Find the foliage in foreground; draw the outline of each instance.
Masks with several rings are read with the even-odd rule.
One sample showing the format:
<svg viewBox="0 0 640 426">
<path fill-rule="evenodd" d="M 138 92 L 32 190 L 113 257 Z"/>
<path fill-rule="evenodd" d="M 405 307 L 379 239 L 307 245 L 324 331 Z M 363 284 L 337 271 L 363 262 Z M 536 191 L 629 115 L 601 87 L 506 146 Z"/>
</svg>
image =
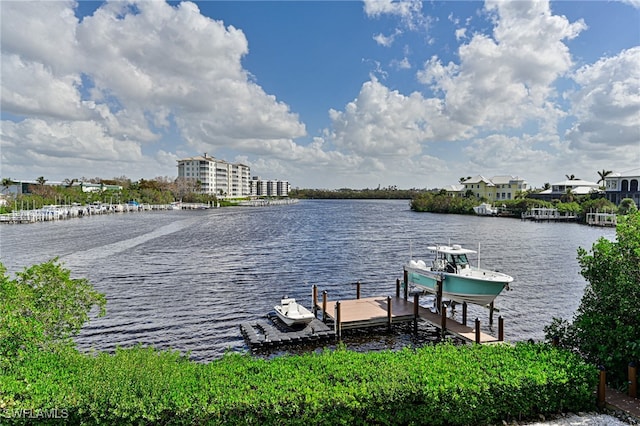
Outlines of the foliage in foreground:
<svg viewBox="0 0 640 426">
<path fill-rule="evenodd" d="M 99 308 L 100 314 L 104 315 L 106 302 L 104 295 L 96 292 L 87 279 L 71 278 L 70 271 L 62 267 L 57 258 L 53 260 L 26 268 L 13 279 L 6 274 L 6 268 L 0 262 L 0 367 L 18 361 L 29 354 L 31 350 L 47 348 L 51 349 L 55 346 L 73 345 L 72 337 L 77 334 L 89 318 L 89 314 L 93 307 Z"/>
<path fill-rule="evenodd" d="M 301 424 L 465 424 L 484 424 L 563 411 L 592 410 L 595 403 L 593 393 L 597 376 L 596 370 L 575 354 L 543 344 L 453 346 L 443 344 L 416 349 L 363 353 L 341 350 L 266 360 L 238 354 L 230 354 L 208 364 L 192 362 L 177 353 L 139 347 L 117 350 L 115 354 L 82 354 L 74 350 L 51 352 L 39 351 L 0 375 L 0 415 L 14 424 L 28 423 L 29 419 L 15 418 L 24 413 L 55 413 L 63 419 L 48 421 L 81 424 L 252 424 L 260 425 Z"/>
<path fill-rule="evenodd" d="M 581 273 L 588 282 L 580 305 L 572 322 L 556 318 L 544 329 L 547 339 L 558 337 L 562 346 L 580 352 L 588 361 L 606 367 L 607 377 L 615 386 L 624 387 L 627 381 L 627 367 L 630 362 L 640 362 L 640 212 L 636 211 L 632 214 L 620 218 L 616 229 L 617 241 L 601 238 L 594 244 L 590 253 L 581 247 L 578 251 L 578 258 L 581 268 Z"/>
</svg>

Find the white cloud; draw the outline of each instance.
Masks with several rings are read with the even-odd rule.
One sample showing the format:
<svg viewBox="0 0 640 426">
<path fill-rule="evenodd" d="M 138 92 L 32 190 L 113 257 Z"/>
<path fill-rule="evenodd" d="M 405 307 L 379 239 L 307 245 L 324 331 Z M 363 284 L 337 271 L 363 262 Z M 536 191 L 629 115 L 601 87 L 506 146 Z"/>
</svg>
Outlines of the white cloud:
<svg viewBox="0 0 640 426">
<path fill-rule="evenodd" d="M 553 102 L 555 80 L 569 71 L 572 64 L 570 53 L 563 41 L 577 36 L 586 26 L 581 21 L 571 24 L 563 17 L 552 15 L 546 2 L 495 2 L 491 1 L 486 4 L 487 11 L 496 13 L 493 38 L 480 34 L 475 34 L 468 43 L 460 46 L 459 51 L 460 63 L 443 65 L 437 57 L 433 57 L 418 74 L 419 80 L 444 94 L 445 107 L 451 120 L 478 131 L 482 129 L 503 129 L 520 127 L 530 120 L 537 120 L 543 124 L 562 115 Z"/>
<path fill-rule="evenodd" d="M 373 78 L 363 85 L 357 99 L 349 103 L 342 113 L 332 109 L 330 113 L 334 130 L 333 137 L 334 143 L 338 148 L 365 157 L 390 156 L 399 156 L 406 157 L 420 154 L 421 150 L 420 142 L 431 136 L 432 132 L 430 126 L 425 120 L 427 110 L 432 109 L 429 104 L 420 94 L 415 93 L 408 97 L 401 94 L 397 91 L 392 91 Z"/>
<path fill-rule="evenodd" d="M 95 13 L 79 22 L 74 14 L 75 2 L 2 2 L 2 110 L 16 117 L 32 117 L 17 123 L 3 121 L 3 172 L 22 156 L 12 150 L 31 150 L 45 165 L 71 156 L 94 161 L 105 168 L 95 171 L 108 176 L 119 162 L 137 161 L 151 165 L 156 159 L 142 155 L 142 145 L 154 143 L 167 136 L 172 126 L 187 144 L 212 152 L 216 146 L 239 144 L 250 153 L 276 151 L 296 147 L 292 139 L 306 134 L 305 127 L 287 106 L 255 84 L 240 62 L 249 49 L 243 32 L 201 15 L 196 4 L 184 2 L 175 7 L 162 2 L 105 2 Z M 175 163 L 164 162 L 162 173 L 175 175 Z M 10 137 L 16 144 L 5 144 L 4 137 Z"/>
<path fill-rule="evenodd" d="M 640 46 L 624 51 L 613 57 L 601 59 L 593 64 L 583 66 L 574 73 L 573 78 L 580 88 L 570 95 L 573 107 L 571 112 L 576 118 L 574 125 L 567 133 L 566 138 L 570 142 L 572 149 L 594 151 L 601 155 L 607 155 L 613 147 L 628 149 L 628 154 L 635 158 L 638 165 L 640 158 Z"/>
</svg>

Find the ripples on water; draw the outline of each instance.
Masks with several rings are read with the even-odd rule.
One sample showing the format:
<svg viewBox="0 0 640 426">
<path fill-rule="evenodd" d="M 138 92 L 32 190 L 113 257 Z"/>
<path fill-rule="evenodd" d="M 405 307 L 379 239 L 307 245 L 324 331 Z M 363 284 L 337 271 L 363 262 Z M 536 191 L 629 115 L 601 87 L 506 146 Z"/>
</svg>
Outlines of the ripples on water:
<svg viewBox="0 0 640 426">
<path fill-rule="evenodd" d="M 215 210 L 130 213 L 24 225 L 1 225 L 0 258 L 10 272 L 59 256 L 74 276 L 87 277 L 107 298 L 107 316 L 92 320 L 76 339 L 81 348 L 104 350 L 141 343 L 188 352 L 196 360 L 213 360 L 228 350 L 247 350 L 239 330 L 240 322 L 261 320 L 285 294 L 311 306 L 311 285 L 327 291 L 330 299 L 355 298 L 355 281 L 362 281 L 362 297 L 395 294 L 395 279 L 402 278 L 402 265 L 412 253 L 414 258 L 426 257 L 428 244 L 456 243 L 479 250 L 482 265 L 515 276 L 510 292 L 503 292 L 495 302 L 505 320 L 505 338 L 511 341 L 544 338 L 543 328 L 554 316 L 571 318 L 580 301 L 585 284 L 576 259 L 578 246 L 589 249 L 599 236 L 615 239 L 615 230 L 572 224 L 538 223 L 501 218 L 415 213 L 409 210 L 408 201 L 386 201 L 306 200 L 294 205 L 251 208 L 227 208 Z M 358 349 L 395 348 L 424 341 L 402 332 L 391 335 L 354 334 L 345 341 Z M 479 307 L 469 307 L 469 318 L 480 317 L 485 329 L 489 311 Z"/>
</svg>

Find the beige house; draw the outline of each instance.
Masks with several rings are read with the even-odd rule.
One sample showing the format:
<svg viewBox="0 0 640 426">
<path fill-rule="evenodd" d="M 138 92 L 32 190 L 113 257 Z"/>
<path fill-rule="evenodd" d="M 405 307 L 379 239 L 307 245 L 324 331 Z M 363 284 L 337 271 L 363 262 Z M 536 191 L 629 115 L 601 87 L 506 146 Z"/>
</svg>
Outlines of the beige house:
<svg viewBox="0 0 640 426">
<path fill-rule="evenodd" d="M 519 177 L 510 176 L 506 175 L 502 176 L 495 176 L 491 178 L 485 178 L 482 174 L 465 180 L 460 184 L 464 185 L 463 195 L 470 191 L 479 199 L 484 198 L 491 202 L 515 199 L 518 193 L 528 190 L 529 186 L 525 180 Z"/>
</svg>

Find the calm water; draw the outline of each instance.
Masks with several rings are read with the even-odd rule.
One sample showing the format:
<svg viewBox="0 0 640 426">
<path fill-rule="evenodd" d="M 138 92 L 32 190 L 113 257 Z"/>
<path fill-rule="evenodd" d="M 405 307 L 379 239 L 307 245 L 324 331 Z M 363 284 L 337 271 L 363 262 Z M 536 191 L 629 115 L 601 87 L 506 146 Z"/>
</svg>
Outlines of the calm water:
<svg viewBox="0 0 640 426">
<path fill-rule="evenodd" d="M 572 224 L 536 223 L 513 219 L 416 213 L 409 211 L 408 201 L 349 201 L 307 200 L 294 205 L 258 208 L 227 208 L 215 210 L 153 212 L 110 215 L 36 224 L 0 226 L 0 259 L 11 273 L 58 256 L 76 277 L 87 277 L 107 298 L 107 316 L 90 321 L 76 340 L 82 349 L 110 350 L 139 343 L 189 352 L 194 359 L 208 361 L 219 357 L 227 350 L 247 350 L 239 329 L 240 322 L 262 320 L 285 293 L 310 307 L 313 283 L 333 300 L 355 297 L 355 281 L 362 281 L 362 297 L 395 294 L 395 280 L 402 277 L 402 265 L 412 254 L 415 259 L 425 256 L 427 244 L 457 243 L 472 249 L 481 244 L 481 265 L 513 275 L 516 281 L 495 300 L 505 321 L 506 340 L 544 339 L 543 328 L 553 316 L 571 318 L 580 301 L 585 284 L 576 259 L 577 247 L 589 249 L 600 236 L 615 239 L 615 230 Z M 357 349 L 395 348 L 408 344 L 420 344 L 410 334 L 401 332 L 390 335 L 347 337 L 347 346 Z M 485 326 L 488 310 L 470 306 L 469 318 L 479 317 Z"/>
</svg>

